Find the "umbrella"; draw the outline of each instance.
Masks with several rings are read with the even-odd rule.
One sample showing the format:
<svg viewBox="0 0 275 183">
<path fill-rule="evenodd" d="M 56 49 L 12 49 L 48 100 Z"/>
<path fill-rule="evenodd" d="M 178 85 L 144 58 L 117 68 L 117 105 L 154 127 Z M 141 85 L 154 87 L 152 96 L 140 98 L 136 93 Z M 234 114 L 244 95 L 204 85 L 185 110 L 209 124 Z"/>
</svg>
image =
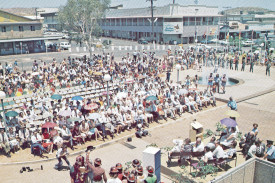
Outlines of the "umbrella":
<svg viewBox="0 0 275 183">
<path fill-rule="evenodd" d="M 129 84 L 133 83 L 135 81 L 133 80 L 126 80 L 126 83 Z"/>
<path fill-rule="evenodd" d="M 225 118 L 220 121 L 221 123 L 222 124 L 228 127 L 236 127 L 237 125 L 236 121 L 230 118 Z"/>
<path fill-rule="evenodd" d="M 18 116 L 18 113 L 15 111 L 8 111 L 6 114 L 7 117 L 13 117 Z"/>
<path fill-rule="evenodd" d="M 155 96 L 150 96 L 146 97 L 147 102 L 148 100 L 151 101 L 157 100 L 159 99 Z"/>
<path fill-rule="evenodd" d="M 16 96 L 19 96 L 17 97 L 22 96 L 22 93 L 20 92 L 16 92 Z"/>
<path fill-rule="evenodd" d="M 69 122 L 81 121 L 83 119 L 76 117 L 72 117 L 67 120 Z"/>
<path fill-rule="evenodd" d="M 100 72 L 95 72 L 92 74 L 97 75 L 102 75 L 102 73 Z"/>
<path fill-rule="evenodd" d="M 71 114 L 71 111 L 67 110 L 64 110 L 62 111 L 57 115 L 59 115 L 64 117 L 71 116 L 72 112 Z"/>
<path fill-rule="evenodd" d="M 102 116 L 98 113 L 93 113 L 89 115 L 88 119 L 93 119 L 94 120 L 100 118 Z"/>
<path fill-rule="evenodd" d="M 102 94 L 103 95 L 107 95 L 107 91 L 103 91 Z M 108 92 L 110 96 L 112 93 L 111 91 Z"/>
<path fill-rule="evenodd" d="M 42 128 L 53 128 L 58 125 L 56 123 L 48 122 L 44 124 L 43 123 Z"/>
<path fill-rule="evenodd" d="M 95 103 L 91 103 L 87 105 L 83 108 L 86 110 L 92 110 L 98 108 L 98 105 Z"/>
<path fill-rule="evenodd" d="M 182 89 L 178 90 L 178 92 L 179 95 L 184 95 L 188 93 L 189 92 L 185 89 Z"/>
<path fill-rule="evenodd" d="M 39 75 L 39 72 L 34 72 L 30 75 L 34 76 Z"/>
<path fill-rule="evenodd" d="M 161 77 L 165 77 L 166 75 L 162 73 L 163 74 L 159 74 L 156 76 Z"/>
<path fill-rule="evenodd" d="M 137 92 L 138 95 L 144 95 L 148 92 L 142 91 Z"/>
<path fill-rule="evenodd" d="M 53 92 L 55 92 L 55 88 L 53 88 L 49 89 Z"/>
<path fill-rule="evenodd" d="M 51 97 L 51 99 L 59 100 L 62 99 L 62 96 L 58 94 L 53 94 Z"/>
<path fill-rule="evenodd" d="M 138 78 L 139 79 L 143 79 L 147 77 L 143 75 L 139 75 Z"/>
<path fill-rule="evenodd" d="M 127 93 L 125 92 L 120 92 L 118 93 L 117 94 L 117 98 L 126 98 L 127 97 Z"/>
<path fill-rule="evenodd" d="M 240 117 L 240 115 L 237 111 L 233 110 L 228 110 L 225 114 L 231 117 L 236 117 L 234 118 Z"/>
<path fill-rule="evenodd" d="M 73 99 L 71 100 L 78 100 L 76 101 L 81 100 L 82 100 L 84 99 L 80 96 L 75 96 L 71 98 Z"/>
</svg>

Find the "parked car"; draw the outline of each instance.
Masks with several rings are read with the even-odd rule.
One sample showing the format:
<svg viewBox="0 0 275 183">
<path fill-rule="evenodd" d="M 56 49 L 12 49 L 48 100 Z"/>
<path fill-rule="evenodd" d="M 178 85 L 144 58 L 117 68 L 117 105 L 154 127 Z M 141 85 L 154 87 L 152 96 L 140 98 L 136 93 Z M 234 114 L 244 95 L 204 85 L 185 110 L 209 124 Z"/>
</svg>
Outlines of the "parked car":
<svg viewBox="0 0 275 183">
<path fill-rule="evenodd" d="M 138 43 L 141 44 L 148 44 L 148 41 L 142 38 L 138 40 Z"/>
<path fill-rule="evenodd" d="M 199 43 L 206 44 L 210 44 L 215 43 L 211 40 L 203 40 Z"/>
<path fill-rule="evenodd" d="M 68 42 L 61 42 L 59 46 L 60 46 L 61 49 L 68 50 L 70 47 L 71 49 L 71 44 Z"/>
<path fill-rule="evenodd" d="M 242 43 L 243 48 L 244 47 L 248 47 L 252 45 L 256 45 L 255 44 L 252 40 L 248 40 Z"/>
</svg>

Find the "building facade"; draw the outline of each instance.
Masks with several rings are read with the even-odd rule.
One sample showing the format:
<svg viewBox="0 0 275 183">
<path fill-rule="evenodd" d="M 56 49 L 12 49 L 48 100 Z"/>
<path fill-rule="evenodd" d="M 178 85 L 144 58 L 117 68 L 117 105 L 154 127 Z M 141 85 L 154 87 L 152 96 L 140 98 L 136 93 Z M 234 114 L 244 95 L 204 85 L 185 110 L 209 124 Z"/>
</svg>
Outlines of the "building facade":
<svg viewBox="0 0 275 183">
<path fill-rule="evenodd" d="M 157 42 L 168 43 L 174 42 L 181 43 L 193 43 L 197 39 L 199 41 L 206 38 L 211 39 L 215 38 L 219 33 L 218 23 L 221 16 L 218 13 L 218 7 L 204 6 L 199 5 L 195 6 L 184 6 L 176 4 L 171 6 L 171 4 L 166 6 L 154 8 L 154 37 Z M 137 8 L 135 9 L 121 9 L 109 10 L 106 15 L 106 18 L 99 22 L 100 25 L 103 31 L 103 36 L 117 38 L 137 40 L 143 38 L 148 40 L 152 40 L 152 36 L 151 13 L 151 8 Z"/>
<path fill-rule="evenodd" d="M 44 41 L 50 39 L 56 39 L 54 38 L 44 38 L 42 30 L 42 23 L 36 20 L 35 20 L 3 11 L 0 10 L 0 55 L 19 54 L 32 53 L 45 52 L 46 50 Z"/>
</svg>

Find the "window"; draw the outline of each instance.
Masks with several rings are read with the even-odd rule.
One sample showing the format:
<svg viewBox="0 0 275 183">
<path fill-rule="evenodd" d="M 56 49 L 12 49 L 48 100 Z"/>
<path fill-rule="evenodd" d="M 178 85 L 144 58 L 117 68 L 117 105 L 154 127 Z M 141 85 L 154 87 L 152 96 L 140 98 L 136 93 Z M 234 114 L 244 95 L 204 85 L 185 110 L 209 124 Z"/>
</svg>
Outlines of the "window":
<svg viewBox="0 0 275 183">
<path fill-rule="evenodd" d="M 31 31 L 35 31 L 35 26 L 30 26 Z"/>
<path fill-rule="evenodd" d="M 23 29 L 23 26 L 19 26 L 19 31 L 21 32 L 25 31 Z"/>
<path fill-rule="evenodd" d="M 1 26 L 2 32 L 6 32 L 6 27 L 4 25 L 2 28 Z"/>
<path fill-rule="evenodd" d="M 133 21 L 133 26 L 137 26 L 137 18 L 134 18 Z"/>
</svg>

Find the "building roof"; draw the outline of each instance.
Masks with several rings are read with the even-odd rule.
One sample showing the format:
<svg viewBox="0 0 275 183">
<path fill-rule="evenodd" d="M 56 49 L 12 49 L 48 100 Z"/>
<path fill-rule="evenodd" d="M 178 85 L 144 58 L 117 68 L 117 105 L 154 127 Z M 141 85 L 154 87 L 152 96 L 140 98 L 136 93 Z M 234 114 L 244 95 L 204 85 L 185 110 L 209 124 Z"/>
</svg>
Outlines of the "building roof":
<svg viewBox="0 0 275 183">
<path fill-rule="evenodd" d="M 255 15 L 255 18 L 275 18 L 275 14 L 265 14 L 263 15 Z"/>
<path fill-rule="evenodd" d="M 174 5 L 170 4 L 165 6 L 159 7 L 155 7 L 154 10 L 154 15 L 155 17 L 174 18 L 178 18 L 194 16 L 200 17 L 204 16 L 205 17 L 218 17 L 222 16 L 218 14 L 218 7 L 208 6 L 197 5 L 197 6 L 194 5 L 184 6 L 177 4 Z M 134 8 L 130 9 L 114 9 L 108 10 L 106 14 L 106 18 L 125 18 L 146 17 L 151 17 L 151 9 L 149 8 Z"/>
<path fill-rule="evenodd" d="M 32 21 L 32 19 L 22 16 L 18 15 L 5 11 L 4 11 L 0 9 L 0 13 L 11 15 L 22 19 L 28 21 Z M 1 15 L 0 14 L 0 16 L 1 16 Z"/>
</svg>

